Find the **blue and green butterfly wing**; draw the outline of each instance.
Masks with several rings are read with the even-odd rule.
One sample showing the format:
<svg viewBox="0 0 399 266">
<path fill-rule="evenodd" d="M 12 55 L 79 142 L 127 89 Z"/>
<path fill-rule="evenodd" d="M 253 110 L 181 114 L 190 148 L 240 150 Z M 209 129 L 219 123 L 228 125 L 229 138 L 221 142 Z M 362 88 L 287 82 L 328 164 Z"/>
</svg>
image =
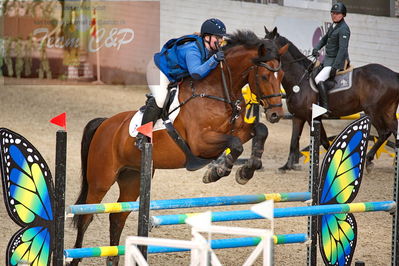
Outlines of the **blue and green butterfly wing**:
<svg viewBox="0 0 399 266">
<path fill-rule="evenodd" d="M 0 128 L 0 151 L 1 169 L 4 201 L 9 215 L 15 222 L 23 228 L 16 233 L 10 240 L 7 251 L 6 265 L 17 265 L 19 259 L 25 260 L 33 265 L 48 265 L 50 260 L 52 239 L 50 237 L 54 227 L 53 222 L 54 189 L 53 188 L 51 173 L 47 164 L 36 148 L 22 136 L 8 129 Z"/>
<path fill-rule="evenodd" d="M 370 119 L 366 116 L 353 122 L 342 131 L 335 140 L 323 160 L 321 171 L 321 184 L 319 194 L 319 205 L 332 204 L 339 204 L 350 203 L 357 196 L 361 182 L 364 169 L 365 158 L 367 150 L 368 137 L 370 132 Z M 350 265 L 356 245 L 357 231 L 356 220 L 352 214 L 348 213 L 346 214 L 340 214 L 326 215 L 319 217 L 319 226 L 320 250 L 324 261 L 326 265 Z"/>
</svg>

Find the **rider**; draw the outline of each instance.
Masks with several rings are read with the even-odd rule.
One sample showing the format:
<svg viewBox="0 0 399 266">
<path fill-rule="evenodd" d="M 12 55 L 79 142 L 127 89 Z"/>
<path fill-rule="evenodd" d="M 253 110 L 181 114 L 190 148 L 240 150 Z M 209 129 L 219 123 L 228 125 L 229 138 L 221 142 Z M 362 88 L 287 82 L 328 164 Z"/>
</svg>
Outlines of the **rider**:
<svg viewBox="0 0 399 266">
<path fill-rule="evenodd" d="M 331 16 L 333 23 L 330 27 L 325 35 L 321 39 L 312 52 L 312 56 L 318 57 L 319 55 L 318 51 L 324 46 L 326 45 L 326 54 L 323 63 L 323 68 L 315 78 L 315 82 L 319 91 L 320 105 L 328 110 L 328 94 L 325 82 L 328 78 L 334 79 L 337 71 L 344 68 L 345 59 L 349 61 L 348 47 L 350 36 L 350 30 L 344 19 L 346 15 L 347 10 L 344 4 L 339 2 L 332 6 L 331 11 Z"/>
<path fill-rule="evenodd" d="M 172 71 L 168 65 L 168 59 L 165 53 L 156 53 L 147 68 L 147 82 L 153 97 L 149 98 L 146 103 L 146 108 L 143 115 L 142 121 L 142 125 L 151 122 L 155 123 L 162 111 L 168 90 L 167 89 L 170 82 L 178 82 L 183 78 L 189 76 L 198 80 L 207 76 L 224 58 L 224 51 L 218 51 L 218 47 L 226 34 L 226 28 L 224 24 L 220 19 L 212 18 L 203 22 L 201 29 L 199 41 L 190 41 L 176 47 L 177 64 Z M 139 148 L 144 141 L 144 135 L 139 133 L 136 138 L 136 144 Z"/>
</svg>

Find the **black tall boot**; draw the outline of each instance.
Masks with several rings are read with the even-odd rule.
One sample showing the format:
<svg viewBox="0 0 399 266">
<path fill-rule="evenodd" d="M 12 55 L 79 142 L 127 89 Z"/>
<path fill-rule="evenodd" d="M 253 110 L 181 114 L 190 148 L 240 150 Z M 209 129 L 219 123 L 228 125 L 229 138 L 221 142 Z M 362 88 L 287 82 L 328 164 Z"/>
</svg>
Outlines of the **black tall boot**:
<svg viewBox="0 0 399 266">
<path fill-rule="evenodd" d="M 141 125 L 144 125 L 152 121 L 154 125 L 160 116 L 162 112 L 162 108 L 158 107 L 156 103 L 155 98 L 152 97 L 148 99 L 146 103 L 146 107 L 144 112 Z M 144 143 L 148 141 L 147 137 L 141 133 L 137 133 L 139 134 L 136 137 L 136 142 L 135 144 L 141 151 L 144 147 Z"/>
<path fill-rule="evenodd" d="M 319 82 L 317 85 L 317 87 L 319 91 L 319 104 L 329 112 L 328 109 L 328 92 L 325 84 L 323 83 L 325 82 Z"/>
</svg>

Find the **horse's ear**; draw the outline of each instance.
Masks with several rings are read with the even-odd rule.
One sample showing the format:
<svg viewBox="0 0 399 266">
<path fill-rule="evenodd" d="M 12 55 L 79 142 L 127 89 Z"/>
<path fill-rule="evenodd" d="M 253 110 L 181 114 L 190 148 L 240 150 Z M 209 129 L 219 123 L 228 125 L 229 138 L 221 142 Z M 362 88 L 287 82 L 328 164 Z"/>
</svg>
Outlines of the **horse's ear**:
<svg viewBox="0 0 399 266">
<path fill-rule="evenodd" d="M 279 55 L 282 55 L 287 52 L 287 51 L 289 47 L 289 43 L 287 43 L 287 44 L 280 48 L 278 52 Z"/>
<path fill-rule="evenodd" d="M 267 29 L 265 25 L 264 27 L 266 36 L 267 35 L 270 33 Z"/>
<path fill-rule="evenodd" d="M 270 34 L 270 39 L 274 39 L 273 40 L 278 38 L 280 36 L 277 30 L 277 27 L 274 27 L 274 28 Z"/>
</svg>

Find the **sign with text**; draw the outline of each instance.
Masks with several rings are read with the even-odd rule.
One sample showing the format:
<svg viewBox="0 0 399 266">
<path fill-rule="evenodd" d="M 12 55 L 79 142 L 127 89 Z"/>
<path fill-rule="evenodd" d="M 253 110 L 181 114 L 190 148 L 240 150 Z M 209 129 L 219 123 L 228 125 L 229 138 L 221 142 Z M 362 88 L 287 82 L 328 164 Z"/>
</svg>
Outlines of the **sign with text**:
<svg viewBox="0 0 399 266">
<path fill-rule="evenodd" d="M 64 79 L 93 79 L 100 74 L 104 83 L 144 85 L 146 68 L 154 53 L 158 52 L 160 43 L 160 3 L 156 1 L 59 1 L 31 2 L 9 1 L 4 12 L 4 53 L 5 63 L 2 68 L 3 74 L 8 82 L 14 82 L 21 83 L 24 78 Z"/>
</svg>

